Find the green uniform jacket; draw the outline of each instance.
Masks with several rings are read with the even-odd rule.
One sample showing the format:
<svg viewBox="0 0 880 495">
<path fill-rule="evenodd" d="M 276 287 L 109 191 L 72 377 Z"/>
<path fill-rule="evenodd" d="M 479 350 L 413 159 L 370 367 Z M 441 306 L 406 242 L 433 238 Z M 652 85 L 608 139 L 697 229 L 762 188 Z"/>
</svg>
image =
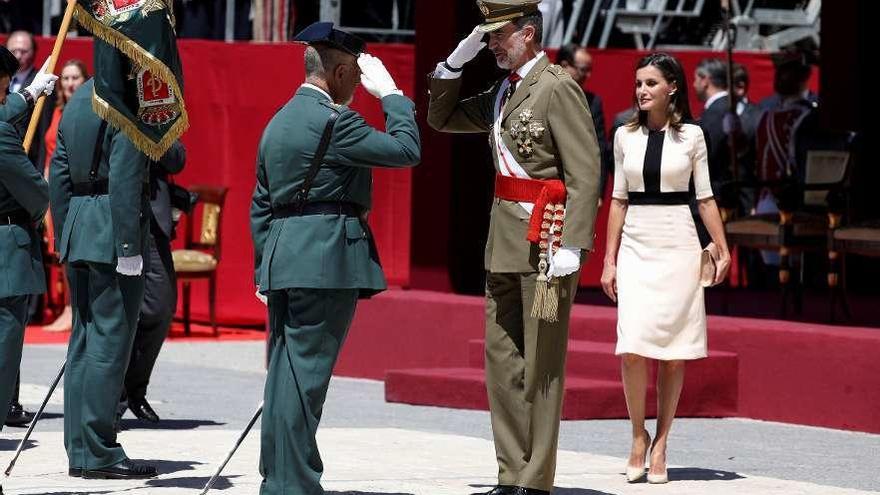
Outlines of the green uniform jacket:
<svg viewBox="0 0 880 495">
<path fill-rule="evenodd" d="M 23 151 L 22 141 L 17 132 L 10 123 L 0 122 L 0 217 L 17 210 L 26 210 L 35 224 L 41 221 L 48 207 L 48 185 Z M 0 298 L 41 293 L 45 292 L 45 277 L 38 237 L 34 228 L 28 228 L 17 225 L 0 224 Z M 10 100 L 20 99 L 11 95 Z"/>
<path fill-rule="evenodd" d="M 600 165 L 599 147 L 584 93 L 562 68 L 550 64 L 544 55 L 519 84 L 504 108 L 501 133 L 502 141 L 532 179 L 561 179 L 565 183 L 567 198 L 562 245 L 590 251 L 594 241 L 594 226 L 599 197 Z M 461 78 L 449 79 L 431 78 L 428 122 L 431 127 L 442 132 L 467 133 L 489 132 L 489 142 L 495 162 L 495 169 L 499 170 L 494 134 L 494 108 L 501 81 L 487 91 L 463 100 L 459 99 Z M 518 203 L 497 199 L 493 200 L 484 267 L 492 273 L 537 271 L 537 246 L 526 241 L 529 215 Z M 531 152 L 523 154 L 509 129 L 515 124 L 527 125 L 534 122 L 541 131 L 529 137 Z"/>
<path fill-rule="evenodd" d="M 359 218 L 339 215 L 314 215 L 273 219 L 272 208 L 292 204 L 297 189 L 303 182 L 331 112 L 339 112 L 323 164 L 313 184 L 307 201 L 341 201 L 354 203 L 367 210 L 371 207 L 372 167 L 406 167 L 416 165 L 420 160 L 420 144 L 412 100 L 398 95 L 389 95 L 382 99 L 387 132 L 382 133 L 369 126 L 359 114 L 345 106 L 335 105 L 320 91 L 304 86 L 273 118 L 264 132 L 259 148 L 257 164 L 257 182 L 251 204 L 251 224 L 255 250 L 256 282 L 262 291 L 293 288 L 362 289 L 366 292 L 380 291 L 386 287 L 381 267 L 371 245 L 371 235 Z"/>
<path fill-rule="evenodd" d="M 56 230 L 56 248 L 63 262 L 80 261 L 115 264 L 117 257 L 130 257 L 144 254 L 149 215 L 148 198 L 144 192 L 148 173 L 148 160 L 123 133 L 108 125 L 101 145 L 102 155 L 98 170 L 98 179 L 109 179 L 109 194 L 93 196 L 73 196 L 73 185 L 88 183 L 101 121 L 92 109 L 93 82 L 89 80 L 79 88 L 65 107 L 59 128 L 56 150 L 52 158 L 50 169 L 50 187 L 51 209 Z"/>
<path fill-rule="evenodd" d="M 15 125 L 22 119 L 29 115 L 30 107 L 25 99 L 20 93 L 16 92 L 7 96 L 6 104 L 0 106 L 0 122 L 4 122 Z"/>
</svg>

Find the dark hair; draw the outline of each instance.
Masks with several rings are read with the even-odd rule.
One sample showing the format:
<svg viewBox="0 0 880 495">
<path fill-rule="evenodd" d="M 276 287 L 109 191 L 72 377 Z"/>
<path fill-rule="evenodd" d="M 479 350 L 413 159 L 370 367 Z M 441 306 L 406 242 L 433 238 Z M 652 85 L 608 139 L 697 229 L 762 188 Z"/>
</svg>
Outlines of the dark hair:
<svg viewBox="0 0 880 495">
<path fill-rule="evenodd" d="M 542 45 L 543 35 L 543 16 L 540 11 L 536 11 L 533 13 L 514 19 L 513 22 L 517 29 L 520 30 L 529 25 L 533 26 L 535 30 L 534 39 L 537 45 Z"/>
<path fill-rule="evenodd" d="M 19 68 L 19 63 L 15 56 L 6 48 L 0 45 L 0 77 L 7 76 L 11 78 L 15 75 Z"/>
<path fill-rule="evenodd" d="M 774 91 L 779 94 L 785 96 L 790 96 L 798 94 L 802 89 L 802 87 L 809 79 L 811 75 L 811 67 L 806 58 L 806 55 L 796 50 L 787 50 L 772 56 L 774 60 L 775 67 L 774 80 Z"/>
<path fill-rule="evenodd" d="M 716 58 L 702 60 L 697 66 L 696 71 L 701 75 L 708 78 L 713 85 L 718 88 L 724 90 L 728 90 L 727 71 L 727 64 Z"/>
<path fill-rule="evenodd" d="M 676 84 L 676 90 L 670 98 L 670 103 L 667 109 L 667 116 L 671 127 L 676 131 L 680 131 L 683 124 L 693 119 L 689 104 L 688 86 L 681 63 L 672 55 L 661 52 L 655 52 L 646 56 L 639 61 L 636 67 L 636 71 L 648 66 L 652 66 L 658 69 L 669 84 Z M 647 112 L 639 110 L 626 125 L 631 131 L 647 124 Z M 633 91 L 634 108 L 639 109 L 637 97 Z"/>
<path fill-rule="evenodd" d="M 584 48 L 579 45 L 575 43 L 567 43 L 558 50 L 555 62 L 557 65 L 561 65 L 564 62 L 570 65 L 575 65 L 575 57 L 578 51 Z"/>
<path fill-rule="evenodd" d="M 750 81 L 749 75 L 747 70 L 744 65 L 737 63 L 733 63 L 733 83 L 734 87 L 742 86 L 748 88 Z"/>
</svg>

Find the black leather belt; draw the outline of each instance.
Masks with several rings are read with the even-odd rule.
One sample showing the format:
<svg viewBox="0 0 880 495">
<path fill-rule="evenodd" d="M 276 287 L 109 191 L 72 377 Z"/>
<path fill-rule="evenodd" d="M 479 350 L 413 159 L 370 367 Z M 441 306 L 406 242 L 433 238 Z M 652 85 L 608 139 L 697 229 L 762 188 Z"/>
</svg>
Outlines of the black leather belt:
<svg viewBox="0 0 880 495">
<path fill-rule="evenodd" d="M 357 217 L 361 214 L 362 208 L 354 203 L 344 202 L 321 201 L 317 202 L 307 203 L 298 208 L 296 205 L 285 205 L 273 208 L 273 218 L 284 218 L 300 216 L 319 215 L 337 215 Z"/>
<path fill-rule="evenodd" d="M 109 182 L 106 178 L 101 180 L 97 180 L 84 183 L 74 183 L 72 188 L 73 192 L 72 196 L 90 196 L 105 195 L 109 194 Z"/>
<path fill-rule="evenodd" d="M 689 205 L 692 193 L 686 191 L 678 192 L 631 192 L 628 192 L 628 204 L 633 205 Z"/>
<path fill-rule="evenodd" d="M 10 212 L 0 214 L 0 226 L 7 225 L 18 225 L 24 227 L 30 227 L 33 223 L 31 216 L 26 210 L 20 209 L 18 210 L 14 210 Z"/>
</svg>

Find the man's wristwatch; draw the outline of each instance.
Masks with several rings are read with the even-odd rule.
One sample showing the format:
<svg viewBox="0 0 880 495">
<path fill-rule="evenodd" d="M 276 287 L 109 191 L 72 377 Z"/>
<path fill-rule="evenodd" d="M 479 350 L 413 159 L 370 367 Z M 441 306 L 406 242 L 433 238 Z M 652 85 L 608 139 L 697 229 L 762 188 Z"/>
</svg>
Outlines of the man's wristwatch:
<svg viewBox="0 0 880 495">
<path fill-rule="evenodd" d="M 29 108 L 33 108 L 35 105 L 35 100 L 33 96 L 30 92 L 23 88 L 18 91 L 18 92 L 25 100 Z"/>
<path fill-rule="evenodd" d="M 447 61 L 444 60 L 442 64 L 445 69 L 451 72 L 456 73 L 463 71 L 463 67 L 458 68 L 454 68 L 449 65 Z"/>
</svg>

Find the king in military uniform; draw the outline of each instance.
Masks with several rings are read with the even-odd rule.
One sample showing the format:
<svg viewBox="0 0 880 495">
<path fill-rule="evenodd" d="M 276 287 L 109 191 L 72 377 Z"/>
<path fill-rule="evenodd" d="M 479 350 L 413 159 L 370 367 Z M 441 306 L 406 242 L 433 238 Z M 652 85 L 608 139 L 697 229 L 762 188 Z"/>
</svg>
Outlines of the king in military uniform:
<svg viewBox="0 0 880 495">
<path fill-rule="evenodd" d="M 371 207 L 372 167 L 410 167 L 420 161 L 420 144 L 413 102 L 404 96 L 379 60 L 363 53 L 363 40 L 333 28 L 332 23 L 317 23 L 305 29 L 296 39 L 309 45 L 305 52 L 306 82 L 275 116 L 265 130 L 258 150 L 257 181 L 251 204 L 251 223 L 256 259 L 256 281 L 261 299 L 268 299 L 271 340 L 262 419 L 260 471 L 263 476 L 261 495 L 301 494 L 314 495 L 323 493 L 320 483 L 323 468 L 315 437 L 332 371 L 353 317 L 358 299 L 385 289 L 385 281 L 365 216 Z M 381 99 L 387 130 L 384 134 L 370 127 L 358 113 L 347 107 L 359 82 L 374 96 Z"/>
<path fill-rule="evenodd" d="M 584 93 L 562 68 L 550 64 L 541 46 L 543 20 L 538 7 L 539 0 L 481 0 L 477 3 L 485 19 L 436 69 L 431 78 L 428 124 L 440 132 L 488 133 L 496 171 L 495 192 L 485 256 L 486 283 L 486 380 L 498 466 L 498 485 L 490 491 L 490 495 L 521 495 L 550 493 L 554 482 L 570 310 L 577 286 L 580 266 L 593 245 L 600 175 L 599 149 Z M 484 35 L 499 67 L 511 71 L 486 91 L 469 98 L 460 98 L 462 67 L 486 46 Z"/>
</svg>

